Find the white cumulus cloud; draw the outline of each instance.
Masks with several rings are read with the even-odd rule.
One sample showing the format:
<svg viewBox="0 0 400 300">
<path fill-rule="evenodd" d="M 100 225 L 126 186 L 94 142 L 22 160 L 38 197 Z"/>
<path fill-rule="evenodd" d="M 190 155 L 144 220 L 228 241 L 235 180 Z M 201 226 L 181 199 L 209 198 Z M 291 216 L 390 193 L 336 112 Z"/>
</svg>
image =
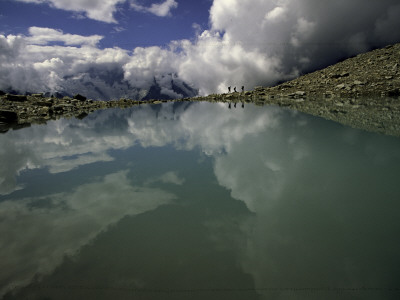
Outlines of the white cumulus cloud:
<svg viewBox="0 0 400 300">
<path fill-rule="evenodd" d="M 27 42 L 31 44 L 41 45 L 45 45 L 51 42 L 62 42 L 66 45 L 83 45 L 96 46 L 103 36 L 97 35 L 88 36 L 84 36 L 73 34 L 64 34 L 61 30 L 57 30 L 49 28 L 35 27 L 30 27 L 29 30 L 30 37 L 27 38 Z"/>
<path fill-rule="evenodd" d="M 178 4 L 175 0 L 166 0 L 163 2 L 158 4 L 154 4 L 154 3 L 149 7 L 144 6 L 140 4 L 135 0 L 131 0 L 131 7 L 135 9 L 137 11 L 141 11 L 151 13 L 157 16 L 162 17 L 169 16 L 171 15 L 170 11 L 175 8 L 177 8 Z"/>
<path fill-rule="evenodd" d="M 116 9 L 117 4 L 125 2 L 127 0 L 62 0 L 14 0 L 16 1 L 39 4 L 42 3 L 47 4 L 55 8 L 80 13 L 84 13 L 88 18 L 93 19 L 99 21 L 110 23 L 117 23 L 113 15 L 117 8 Z"/>
</svg>

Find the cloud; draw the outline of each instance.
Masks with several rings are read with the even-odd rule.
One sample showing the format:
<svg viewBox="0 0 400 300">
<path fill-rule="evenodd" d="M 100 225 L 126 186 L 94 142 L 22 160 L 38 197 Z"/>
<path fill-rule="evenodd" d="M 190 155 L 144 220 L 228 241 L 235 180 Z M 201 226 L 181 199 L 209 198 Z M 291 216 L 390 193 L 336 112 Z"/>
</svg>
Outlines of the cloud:
<svg viewBox="0 0 400 300">
<path fill-rule="evenodd" d="M 282 116 L 282 124 L 274 131 L 266 131 L 253 139 L 246 139 L 234 146 L 231 152 L 216 159 L 215 170 L 219 183 L 229 189 L 234 198 L 245 202 L 247 207 L 254 213 L 253 219 L 241 226 L 247 233 L 246 247 L 240 258 L 245 272 L 253 275 L 256 289 L 264 287 L 266 282 L 271 286 L 278 287 L 285 286 L 296 287 L 323 286 L 328 280 L 335 287 L 347 286 L 356 287 L 366 286 L 372 280 L 376 286 L 383 286 L 393 278 L 399 278 L 393 273 L 391 261 L 397 260 L 395 252 L 386 250 L 400 247 L 398 243 L 390 238 L 398 229 L 397 216 L 393 211 L 398 207 L 397 196 L 400 190 L 393 180 L 389 183 L 384 178 L 389 166 L 400 159 L 400 155 L 395 153 L 399 146 L 399 142 L 368 133 L 344 128 L 338 125 L 332 127 L 327 122 L 299 115 L 286 120 L 287 116 Z M 276 293 L 262 292 L 263 297 L 270 299 L 288 299 L 288 292 L 282 291 Z M 389 264 L 382 264 L 380 257 L 387 255 Z M 375 299 L 376 295 L 368 295 L 365 299 Z M 363 249 L 365 255 L 359 256 L 359 249 Z M 391 159 L 384 156 L 387 150 Z M 303 276 L 306 268 L 309 276 Z M 382 240 L 382 234 L 389 238 Z M 383 197 L 385 203 L 379 202 Z"/>
<path fill-rule="evenodd" d="M 266 13 L 264 19 L 267 22 L 271 22 L 278 21 L 285 16 L 286 10 L 284 7 L 278 6 L 274 8 Z M 264 26 L 265 26 L 264 22 L 263 25 Z"/>
<path fill-rule="evenodd" d="M 99 35 L 94 35 L 85 37 L 85 36 L 69 34 L 64 34 L 61 30 L 57 30 L 49 28 L 35 27 L 30 27 L 28 31 L 29 31 L 30 37 L 27 38 L 26 42 L 30 44 L 41 45 L 46 45 L 50 42 L 64 42 L 65 45 L 75 45 L 82 46 L 86 45 L 91 46 L 96 46 L 103 37 Z"/>
<path fill-rule="evenodd" d="M 24 143 L 18 144 L 15 143 L 12 138 L 6 135 L 2 135 L 0 138 L 2 146 L 0 150 L 0 158 L 2 159 L 2 163 L 0 166 L 0 195 L 6 195 L 12 192 L 21 188 L 17 183 L 16 177 L 24 170 L 37 168 L 42 162 L 40 158 L 30 146 Z"/>
<path fill-rule="evenodd" d="M 176 172 L 171 171 L 164 174 L 160 177 L 160 181 L 164 183 L 169 183 L 177 185 L 182 185 L 185 181 L 185 179 L 184 178 L 180 178 Z"/>
<path fill-rule="evenodd" d="M 400 27 L 400 18 L 399 20 L 400 12 L 400 5 L 393 5 L 388 9 L 387 13 L 377 20 L 375 24 L 374 32 L 380 41 L 388 43 L 395 43 L 399 41 L 397 31 L 392 29 Z"/>
<path fill-rule="evenodd" d="M 127 2 L 127 0 L 54 0 L 13 0 L 16 1 L 37 4 L 46 4 L 54 8 L 78 13 L 77 18 L 82 18 L 81 12 L 88 18 L 99 21 L 109 23 L 118 23 L 113 14 L 117 11 L 117 5 Z M 178 2 L 174 0 L 166 0 L 160 3 L 154 3 L 148 7 L 140 4 L 135 0 L 130 0 L 131 7 L 137 11 L 150 13 L 160 17 L 171 16 L 171 10 L 178 7 Z M 118 32 L 120 27 L 116 27 Z"/>
<path fill-rule="evenodd" d="M 240 42 L 246 51 L 257 49 L 262 53 L 275 57 L 279 57 L 281 62 L 280 68 L 286 75 L 292 71 L 299 72 L 306 71 L 330 64 L 343 57 L 355 54 L 370 48 L 384 45 L 388 42 L 400 39 L 400 33 L 390 40 L 385 38 L 383 33 L 376 34 L 376 27 L 385 20 L 394 25 L 395 18 L 390 15 L 396 15 L 396 9 L 400 5 L 394 0 L 364 2 L 366 1 L 358 0 L 350 2 L 338 1 L 322 3 L 314 0 L 253 1 L 249 2 L 221 0 L 215 0 L 210 12 L 211 29 L 219 31 L 224 33 L 224 38 Z M 357 40 L 354 40 L 354 36 L 363 36 Z M 391 32 L 387 26 L 387 34 Z M 309 61 L 305 65 L 303 61 Z"/>
<path fill-rule="evenodd" d="M 323 250 L 330 251 L 343 241 L 354 243 L 354 234 L 365 231 L 365 224 L 370 224 L 370 231 L 378 222 L 372 222 L 363 213 L 380 198 L 377 182 L 385 187 L 384 195 L 397 195 L 399 189 L 395 182 L 398 176 L 386 176 L 388 167 L 400 160 L 397 140 L 347 128 L 294 112 L 271 107 L 262 108 L 252 105 L 229 109 L 226 104 L 194 103 L 167 103 L 157 110 L 148 105 L 120 111 L 117 116 L 111 109 L 82 120 L 59 120 L 48 126 L 33 126 L 20 131 L 12 131 L 0 136 L 0 144 L 5 146 L 0 151 L 0 160 L 7 164 L 0 167 L 1 177 L 16 176 L 21 170 L 46 167 L 52 172 L 61 172 L 96 161 L 103 162 L 112 157 L 113 149 L 126 149 L 133 146 L 148 147 L 171 146 L 179 150 L 198 150 L 212 159 L 215 177 L 219 184 L 228 190 L 233 198 L 243 202 L 254 215 L 244 251 L 242 264 L 248 273 L 254 276 L 256 287 L 264 288 L 267 281 L 276 286 L 285 281 L 292 287 L 298 278 L 286 276 L 290 274 L 300 275 L 306 266 L 318 271 L 318 264 L 323 258 L 315 245 L 316 238 L 324 238 Z M 123 215 L 140 213 L 172 200 L 174 196 L 157 189 L 133 185 L 126 170 L 109 174 L 77 187 L 71 192 L 0 203 L 0 212 L 3 222 L 0 232 L 10 247 L 2 247 L 0 255 L 11 259 L 0 262 L 2 269 L 16 269 L 15 276 L 4 281 L 25 285 L 36 272 L 43 273 L 50 272 L 61 260 L 65 253 L 72 253 L 110 225 L 120 220 Z M 178 171 L 161 172 L 147 183 L 159 181 L 169 184 L 185 184 Z M 339 253 L 325 252 L 336 256 L 338 263 L 329 268 L 338 272 L 336 278 L 344 278 L 344 283 L 351 283 L 351 274 L 343 273 L 345 246 Z M 321 231 L 330 233 L 331 225 L 344 220 L 347 225 L 334 227 L 336 234 L 321 236 Z M 359 266 L 365 265 L 356 249 L 350 253 Z M 321 278 L 305 278 L 304 287 L 320 282 Z M 353 214 L 363 215 L 365 223 L 354 224 Z M 24 251 L 27 247 L 36 250 L 29 255 Z M 368 232 L 364 241 L 367 248 L 370 241 Z M 325 222 L 329 217 L 337 221 L 329 224 Z M 368 212 L 376 218 L 376 208 Z M 288 264 L 283 264 L 286 259 L 293 260 Z M 300 262 L 298 256 L 307 258 Z M 315 186 L 323 187 L 316 192 Z M 44 207 L 41 203 L 51 203 Z"/>
<path fill-rule="evenodd" d="M 249 105 L 242 109 L 228 109 L 226 105 L 198 103 L 174 110 L 171 105 L 165 105 L 157 112 L 147 109 L 136 110 L 131 114 L 129 131 L 138 138 L 137 142 L 144 147 L 172 145 L 179 149 L 199 149 L 212 158 L 215 176 L 219 184 L 231 192 L 232 197 L 245 203 L 247 208 L 254 213 L 253 220 L 240 226 L 247 231 L 247 240 L 238 247 L 244 251 L 238 254 L 240 263 L 248 274 L 252 274 L 257 288 L 264 288 L 267 281 L 274 287 L 287 286 L 323 286 L 328 276 L 334 286 L 364 286 L 373 277 L 379 285 L 387 283 L 386 273 L 391 272 L 390 267 L 382 265 L 380 260 L 372 262 L 376 267 L 365 271 L 364 265 L 383 246 L 378 243 L 371 247 L 371 233 L 380 242 L 382 232 L 395 232 L 392 221 L 397 217 L 392 208 L 397 206 L 398 185 L 394 184 L 397 176 L 392 176 L 389 191 L 386 175 L 388 166 L 399 160 L 398 141 L 337 125 L 333 126 L 325 121 L 290 111 L 271 108 L 265 109 Z M 389 208 L 383 215 L 390 214 L 390 221 L 384 223 L 385 230 L 376 229 L 376 224 L 382 224 L 375 211 L 382 205 L 377 199 L 381 199 L 380 193 L 393 196 L 386 198 Z M 384 242 L 389 250 L 399 246 L 389 238 Z M 363 249 L 370 254 L 360 258 L 359 249 Z M 276 299 L 286 299 L 287 295 L 277 293 Z M 306 268 L 312 270 L 309 276 L 303 277 Z M 369 222 L 372 215 L 376 222 Z M 396 254 L 387 253 L 394 259 Z M 362 234 L 354 239 L 356 233 Z"/>
<path fill-rule="evenodd" d="M 400 33 L 389 28 L 396 28 L 400 7 L 396 0 L 374 1 L 366 3 L 362 0 L 357 0 L 350 2 L 336 1 L 322 4 L 316 0 L 293 0 L 269 1 L 259 0 L 247 2 L 232 0 L 214 0 L 210 10 L 210 28 L 198 33 L 194 41 L 183 40 L 171 42 L 170 49 L 158 49 L 160 56 L 169 61 L 170 65 L 164 63 L 163 68 L 173 70 L 182 80 L 191 84 L 202 94 L 227 91 L 227 86 L 244 86 L 250 90 L 257 85 L 271 85 L 277 82 L 295 77 L 299 74 L 329 65 L 345 57 L 396 41 L 400 41 Z M 141 55 L 153 53 L 156 49 L 142 48 Z M 149 67 L 153 64 L 148 61 L 145 65 Z"/>
<path fill-rule="evenodd" d="M 93 19 L 99 21 L 110 23 L 117 23 L 113 15 L 117 9 L 117 5 L 126 1 L 126 0 L 66 0 L 14 0 L 16 1 L 39 4 L 47 4 L 55 8 L 70 11 L 81 13 L 85 13 L 88 18 Z"/>
<path fill-rule="evenodd" d="M 173 195 L 158 189 L 133 186 L 127 177 L 128 171 L 122 171 L 109 174 L 93 182 L 78 186 L 73 192 L 49 195 L 38 198 L 28 198 L 15 201 L 4 201 L 0 203 L 0 213 L 2 221 L 0 232 L 7 246 L 0 249 L 1 256 L 7 258 L 0 261 L 1 270 L 13 270 L 12 275 L 3 273 L 0 277 L 2 284 L 0 295 L 12 286 L 23 286 L 29 283 L 35 275 L 40 276 L 50 273 L 61 263 L 65 255 L 73 254 L 112 224 L 116 223 L 125 216 L 139 214 L 153 209 L 174 199 Z M 28 247 L 33 251 L 25 251 Z M 30 230 L 26 230 L 29 226 Z"/>
<path fill-rule="evenodd" d="M 193 44 L 185 41 L 181 42 L 179 46 L 183 49 L 184 54 L 180 54 L 180 59 L 178 65 L 178 74 L 182 80 L 194 84 L 199 89 L 199 93 L 203 95 L 218 92 L 227 92 L 227 86 L 239 86 L 244 85 L 249 89 L 261 84 L 271 84 L 284 75 L 276 71 L 280 63 L 278 58 L 268 56 L 256 49 L 246 50 L 240 42 L 232 40 L 214 31 L 204 31 Z"/>
<path fill-rule="evenodd" d="M 122 81 L 124 76 L 122 67 L 129 59 L 128 51 L 118 48 L 99 49 L 95 45 L 103 38 L 97 35 L 85 36 L 65 34 L 61 31 L 47 28 L 30 27 L 30 36 L 16 36 L 12 35 L 4 36 L 0 35 L 0 47 L 2 51 L 0 58 L 0 89 L 12 89 L 22 92 L 52 92 L 56 91 L 69 94 L 86 92 L 89 97 L 94 96 L 101 98 L 114 97 L 123 95 L 137 97 L 134 89 L 129 90 L 127 83 Z M 61 42 L 65 45 L 48 45 L 52 42 Z"/>
<path fill-rule="evenodd" d="M 93 130 L 103 122 L 107 124 L 116 124 L 110 121 L 116 116 L 111 112 L 105 112 L 91 122 L 82 122 L 78 120 L 60 120 L 52 122 L 52 126 L 34 126 L 26 128 L 22 131 L 13 131 L 11 135 L 0 135 L 0 142 L 3 146 L 0 150 L 0 159 L 4 162 L 0 167 L 0 195 L 4 195 L 9 194 L 16 190 L 23 188 L 17 181 L 16 178 L 22 171 L 36 169 L 45 168 L 52 174 L 69 171 L 81 166 L 98 162 L 106 162 L 111 161 L 115 158 L 109 155 L 108 151 L 114 149 L 125 149 L 133 145 L 134 141 L 128 133 L 117 135 L 115 133 L 117 129 L 103 127 L 104 131 Z M 127 121 L 120 123 L 118 130 L 128 129 Z"/>
<path fill-rule="evenodd" d="M 0 194 L 8 194 L 23 187 L 18 185 L 16 178 L 24 170 L 44 168 L 53 174 L 72 170 L 82 166 L 99 162 L 108 162 L 114 160 L 110 150 L 123 150 L 138 144 L 144 147 L 159 147 L 170 144 L 179 149 L 190 150 L 200 145 L 206 155 L 214 155 L 230 151 L 234 144 L 240 142 L 247 136 L 252 136 L 261 130 L 278 126 L 279 118 L 275 110 L 265 114 L 260 112 L 255 108 L 247 110 L 247 115 L 243 110 L 227 113 L 226 105 L 215 105 L 212 111 L 206 103 L 199 103 L 195 105 L 183 105 L 179 107 L 172 105 L 165 105 L 158 113 L 150 106 L 144 106 L 139 109 L 127 110 L 119 114 L 111 110 L 101 111 L 93 118 L 66 120 L 62 119 L 52 122 L 51 126 L 33 126 L 20 131 L 13 131 L 5 135 L 0 135 L 0 143 L 5 145 L 0 151 L 0 159 L 5 162 L 0 167 Z M 183 179 L 179 177 L 177 173 L 172 171 L 161 176 L 158 180 L 178 184 L 183 183 Z M 245 124 L 238 128 L 237 124 Z"/>
<path fill-rule="evenodd" d="M 123 66 L 124 72 L 124 77 L 131 85 L 143 88 L 149 88 L 153 83 L 155 77 L 160 77 L 163 75 L 176 72 L 178 70 L 170 63 L 177 60 L 177 56 L 174 52 L 162 49 L 157 46 L 144 48 L 140 47 L 135 48 L 128 62 Z"/>
<path fill-rule="evenodd" d="M 257 0 L 244 2 L 236 0 L 214 0 L 210 9 L 209 28 L 202 31 L 198 29 L 193 39 L 172 41 L 168 48 L 154 47 L 139 47 L 130 51 L 117 48 L 100 50 L 97 46 L 102 37 L 98 35 L 84 36 L 69 34 L 56 29 L 31 27 L 28 36 L 0 36 L 1 53 L 0 58 L 0 89 L 14 89 L 20 91 L 60 91 L 70 93 L 82 92 L 93 98 L 102 99 L 123 97 L 138 98 L 143 97 L 152 85 L 157 84 L 162 94 L 171 97 L 183 97 L 171 83 L 178 82 L 183 87 L 183 82 L 203 95 L 218 92 L 227 92 L 227 86 L 245 86 L 246 90 L 258 85 L 270 85 L 331 64 L 338 60 L 373 48 L 400 41 L 400 32 L 392 29 L 399 26 L 400 5 L 397 0 L 367 1 L 362 0 L 321 2 L 317 0 Z M 177 1 L 167 0 L 161 3 L 146 7 L 135 1 L 131 2 L 132 8 L 166 17 L 177 5 Z M 72 1 L 71 9 L 101 10 L 106 6 L 111 12 L 119 1 Z M 66 2 L 51 0 L 52 5 L 61 7 Z M 51 45 L 54 41 L 65 45 Z"/>
<path fill-rule="evenodd" d="M 163 2 L 158 4 L 154 4 L 154 3 L 149 7 L 148 7 L 138 4 L 136 0 L 131 0 L 131 7 L 135 9 L 137 11 L 141 11 L 151 13 L 157 16 L 162 17 L 169 16 L 171 15 L 170 11 L 173 9 L 178 7 L 178 3 L 174 0 L 166 0 Z"/>
<path fill-rule="evenodd" d="M 149 180 L 147 183 L 161 182 L 167 184 L 182 185 L 185 181 L 185 179 L 180 177 L 179 176 L 177 172 L 173 171 L 169 171 L 169 172 L 163 174 L 157 178 L 153 180 Z"/>
<path fill-rule="evenodd" d="M 0 47 L 2 51 L 0 55 L 0 89 L 4 90 L 13 89 L 20 93 L 31 92 L 58 92 L 68 95 L 79 93 L 96 100 L 104 100 L 124 98 L 140 99 L 147 95 L 151 86 L 159 85 L 161 95 L 176 98 L 193 95 L 194 91 L 190 85 L 184 84 L 177 74 L 178 70 L 174 63 L 178 63 L 179 55 L 173 51 L 157 47 L 141 48 L 135 48 L 132 52 L 117 47 L 101 49 L 96 46 L 103 37 L 98 35 L 86 36 L 68 34 L 50 28 L 30 27 L 28 36 L 0 35 Z M 59 42 L 64 45 L 52 45 L 53 42 Z"/>
<path fill-rule="evenodd" d="M 72 159 L 66 159 L 61 157 L 57 157 L 53 159 L 50 159 L 45 163 L 49 165 L 49 173 L 55 173 L 66 172 L 74 169 L 80 166 L 97 162 L 106 162 L 113 161 L 113 158 L 109 155 L 105 153 L 95 153 L 91 152 L 89 153 L 79 154 L 78 156 Z"/>
</svg>

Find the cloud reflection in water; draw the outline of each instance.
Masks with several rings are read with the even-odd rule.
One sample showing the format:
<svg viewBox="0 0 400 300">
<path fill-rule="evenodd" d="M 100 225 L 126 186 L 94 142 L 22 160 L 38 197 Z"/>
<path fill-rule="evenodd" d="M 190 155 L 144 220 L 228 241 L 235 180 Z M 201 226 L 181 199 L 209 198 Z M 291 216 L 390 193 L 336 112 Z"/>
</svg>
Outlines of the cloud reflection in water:
<svg viewBox="0 0 400 300">
<path fill-rule="evenodd" d="M 191 151 L 212 161 L 212 172 L 204 175 L 213 178 L 237 200 L 242 201 L 253 215 L 248 219 L 218 215 L 202 220 L 216 249 L 229 249 L 245 273 L 252 274 L 256 288 L 271 287 L 325 287 L 396 286 L 398 260 L 394 254 L 400 245 L 394 237 L 400 228 L 395 215 L 400 190 L 395 180 L 400 176 L 400 142 L 396 139 L 358 131 L 330 122 L 274 107 L 262 108 L 248 105 L 243 109 L 229 109 L 225 104 L 191 103 L 139 107 L 129 110 L 107 110 L 82 120 L 60 120 L 45 126 L 36 126 L 0 136 L 0 142 L 8 145 L 0 153 L 3 161 L 15 161 L 0 170 L 2 193 L 10 195 L 1 197 L 0 208 L 8 226 L 2 227 L 8 238 L 7 244 L 12 246 L 1 249 L 8 258 L 3 269 L 15 269 L 17 275 L 7 283 L 25 285 L 35 273 L 50 273 L 61 261 L 64 254 L 76 251 L 112 224 L 116 224 L 126 215 L 134 215 L 156 209 L 159 205 L 176 201 L 186 186 L 196 187 L 187 175 L 199 172 L 196 168 L 182 173 L 185 162 L 176 158 L 176 170 L 164 170 L 150 161 L 142 162 L 150 171 L 137 174 L 143 184 L 133 182 L 129 174 L 134 172 L 135 156 L 125 168 L 97 177 L 86 178 L 71 190 L 34 198 L 13 199 L 22 185 L 29 191 L 29 182 L 19 184 L 18 175 L 24 170 L 28 173 L 46 167 L 51 174 L 63 173 L 66 178 L 76 170 L 92 164 L 117 164 L 122 153 L 136 149 L 165 149 L 165 159 L 171 159 L 170 151 Z M 206 194 L 210 186 L 202 186 L 197 190 L 186 191 L 188 199 L 178 201 L 188 201 L 195 192 Z M 285 292 L 268 293 L 265 298 L 285 299 Z M 239 230 L 233 223 L 237 223 L 245 235 L 233 238 L 236 234 L 228 230 Z M 37 248 L 35 252 L 23 252 L 26 247 Z M 24 264 L 30 266 L 24 272 L 18 269 Z M 30 224 L 37 224 L 27 233 L 25 229 Z M 380 257 L 385 257 L 390 264 L 381 262 Z M 51 232 L 43 237 L 43 232 Z"/>
</svg>

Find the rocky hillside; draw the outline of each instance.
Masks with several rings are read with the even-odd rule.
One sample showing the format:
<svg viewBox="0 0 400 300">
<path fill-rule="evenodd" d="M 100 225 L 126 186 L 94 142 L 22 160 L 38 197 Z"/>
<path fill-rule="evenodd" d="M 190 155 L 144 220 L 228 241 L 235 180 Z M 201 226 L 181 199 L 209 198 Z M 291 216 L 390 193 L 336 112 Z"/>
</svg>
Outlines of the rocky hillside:
<svg viewBox="0 0 400 300">
<path fill-rule="evenodd" d="M 319 71 L 314 72 L 300 77 L 284 84 L 268 89 L 268 93 L 292 97 L 308 95 L 312 97 L 319 96 L 331 97 L 335 96 L 339 97 L 384 96 L 400 96 L 400 44 L 392 45 L 353 57 Z"/>
</svg>

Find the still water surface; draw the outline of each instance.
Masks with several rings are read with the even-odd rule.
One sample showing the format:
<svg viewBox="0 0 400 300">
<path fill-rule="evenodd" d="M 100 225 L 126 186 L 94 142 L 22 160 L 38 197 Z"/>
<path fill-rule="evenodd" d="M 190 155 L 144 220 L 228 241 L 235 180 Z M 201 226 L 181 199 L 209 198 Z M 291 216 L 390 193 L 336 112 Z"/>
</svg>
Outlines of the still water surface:
<svg viewBox="0 0 400 300">
<path fill-rule="evenodd" d="M 229 109 L 227 104 L 195 103 L 168 103 L 159 105 L 101 111 L 80 120 L 59 120 L 0 135 L 0 298 L 13 299 L 398 299 L 400 295 L 400 139 L 357 130 L 318 118 L 275 107 L 239 106 Z"/>
</svg>

